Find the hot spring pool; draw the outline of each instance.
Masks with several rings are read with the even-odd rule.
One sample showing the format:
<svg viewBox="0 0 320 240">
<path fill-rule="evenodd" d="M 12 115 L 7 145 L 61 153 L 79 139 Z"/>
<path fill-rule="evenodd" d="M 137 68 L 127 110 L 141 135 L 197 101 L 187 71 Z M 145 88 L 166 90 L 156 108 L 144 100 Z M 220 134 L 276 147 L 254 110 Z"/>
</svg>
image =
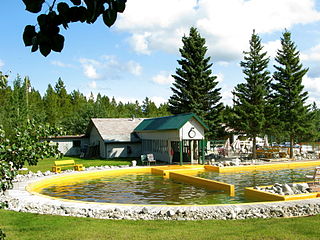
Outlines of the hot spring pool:
<svg viewBox="0 0 320 240">
<path fill-rule="evenodd" d="M 194 174 L 196 176 L 223 182 L 235 185 L 236 195 L 232 197 L 223 192 L 213 191 L 200 187 L 191 186 L 191 185 L 164 178 L 160 175 L 156 175 L 147 173 L 137 173 L 106 176 L 95 179 L 78 181 L 73 183 L 52 185 L 52 186 L 43 188 L 40 192 L 42 194 L 63 199 L 76 200 L 90 202 L 116 203 L 131 204 L 150 204 L 173 205 L 181 205 L 185 204 L 189 205 L 222 204 L 239 203 L 250 202 L 244 198 L 244 188 L 248 187 L 264 185 L 271 185 L 277 182 L 280 183 L 301 182 L 305 181 L 305 175 L 313 173 L 314 167 L 310 168 L 302 168 L 281 170 L 263 171 L 246 171 L 234 173 L 219 173 L 208 171 L 201 171 Z"/>
</svg>

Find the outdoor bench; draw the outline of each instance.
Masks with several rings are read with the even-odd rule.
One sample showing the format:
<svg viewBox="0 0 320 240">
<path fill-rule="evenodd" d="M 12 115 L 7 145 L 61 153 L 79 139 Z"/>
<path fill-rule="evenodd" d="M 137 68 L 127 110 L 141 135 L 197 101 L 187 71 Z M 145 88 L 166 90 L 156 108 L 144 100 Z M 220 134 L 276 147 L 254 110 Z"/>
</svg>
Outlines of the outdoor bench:
<svg viewBox="0 0 320 240">
<path fill-rule="evenodd" d="M 151 154 L 141 155 L 141 161 L 143 165 L 145 164 L 150 165 L 150 163 L 152 163 L 156 164 L 156 159 L 155 161 L 154 156 L 151 152 Z"/>
<path fill-rule="evenodd" d="M 59 160 L 61 161 L 56 161 L 54 162 L 54 166 L 52 166 L 52 172 L 60 173 L 62 168 L 69 167 L 73 167 L 75 171 L 80 171 L 84 170 L 83 168 L 83 164 L 76 164 L 74 160 Z"/>
</svg>

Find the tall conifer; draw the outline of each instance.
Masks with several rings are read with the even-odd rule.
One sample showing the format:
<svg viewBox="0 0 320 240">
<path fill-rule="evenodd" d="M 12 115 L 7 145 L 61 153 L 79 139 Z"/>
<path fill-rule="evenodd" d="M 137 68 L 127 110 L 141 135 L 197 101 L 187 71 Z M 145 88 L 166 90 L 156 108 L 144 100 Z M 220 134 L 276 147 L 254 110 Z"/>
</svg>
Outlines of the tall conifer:
<svg viewBox="0 0 320 240">
<path fill-rule="evenodd" d="M 277 125 L 285 135 L 286 133 L 290 140 L 290 158 L 293 158 L 293 144 L 298 135 L 305 134 L 310 129 L 312 121 L 312 117 L 309 110 L 309 106 L 305 105 L 305 103 L 308 97 L 308 93 L 304 91 L 304 87 L 302 84 L 302 79 L 309 69 L 303 67 L 300 61 L 299 52 L 296 47 L 295 43 L 291 39 L 291 32 L 285 31 L 281 40 L 281 49 L 278 51 L 275 59 L 278 65 L 274 65 L 275 71 L 273 75 L 275 82 L 272 86 L 274 93 L 274 104 L 277 110 Z"/>
<path fill-rule="evenodd" d="M 250 42 L 250 49 L 248 52 L 244 52 L 244 59 L 240 64 L 243 69 L 243 73 L 245 74 L 245 83 L 238 84 L 233 92 L 234 98 L 234 104 L 233 113 L 234 111 L 233 128 L 244 133 L 245 133 L 253 139 L 253 147 L 252 145 L 253 158 L 256 158 L 256 137 L 260 134 L 264 133 L 264 131 L 267 120 L 265 113 L 266 109 L 266 102 L 269 95 L 270 85 L 270 74 L 267 69 L 269 61 L 269 57 L 267 57 L 267 53 L 263 52 L 263 48 L 260 37 L 253 31 Z"/>
<path fill-rule="evenodd" d="M 169 100 L 169 111 L 174 114 L 187 113 L 192 112 L 204 119 L 210 129 L 208 136 L 210 138 L 214 137 L 216 131 L 220 126 L 220 113 L 224 106 L 220 102 L 221 97 L 220 92 L 221 88 L 216 88 L 218 83 L 217 77 L 212 75 L 212 63 L 209 63 L 211 57 L 206 57 L 207 48 L 205 45 L 205 39 L 201 37 L 196 28 L 191 27 L 189 35 L 182 37 L 183 47 L 179 49 L 182 59 L 178 60 L 180 67 L 176 69 L 176 74 L 172 76 L 175 81 L 172 88 L 173 94 Z"/>
</svg>

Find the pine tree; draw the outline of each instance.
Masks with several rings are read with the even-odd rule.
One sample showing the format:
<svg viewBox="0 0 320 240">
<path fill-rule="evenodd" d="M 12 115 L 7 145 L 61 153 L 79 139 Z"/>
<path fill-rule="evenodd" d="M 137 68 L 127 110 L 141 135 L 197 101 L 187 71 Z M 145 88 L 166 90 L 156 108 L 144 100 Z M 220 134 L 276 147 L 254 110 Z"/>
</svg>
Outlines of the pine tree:
<svg viewBox="0 0 320 240">
<path fill-rule="evenodd" d="M 273 100 L 277 114 L 277 125 L 280 130 L 290 138 L 290 158 L 293 158 L 293 147 L 295 139 L 300 135 L 305 133 L 311 128 L 312 118 L 309 110 L 309 106 L 305 105 L 305 103 L 308 97 L 308 93 L 304 91 L 304 87 L 302 84 L 302 79 L 309 69 L 303 67 L 300 61 L 299 52 L 295 44 L 291 39 L 291 32 L 285 31 L 281 40 L 281 49 L 277 51 L 277 55 L 275 59 L 278 65 L 274 65 L 275 71 L 273 75 L 275 82 L 271 87 L 274 91 Z"/>
<path fill-rule="evenodd" d="M 58 110 L 59 112 L 58 103 L 58 96 L 57 94 L 51 85 L 50 83 L 47 88 L 46 92 L 43 99 L 46 113 L 46 122 L 53 126 L 57 126 L 59 123 L 59 115 Z"/>
<path fill-rule="evenodd" d="M 159 116 L 157 114 L 157 110 L 158 110 L 154 102 L 147 97 L 146 97 L 142 104 L 142 111 L 145 117 L 155 117 Z"/>
<path fill-rule="evenodd" d="M 176 80 L 171 88 L 173 94 L 169 100 L 169 111 L 174 114 L 187 113 L 192 112 L 204 119 L 210 129 L 207 137 L 212 138 L 215 134 L 217 127 L 220 127 L 220 113 L 223 108 L 223 104 L 219 102 L 221 98 L 220 93 L 221 88 L 216 88 L 218 83 L 216 80 L 217 76 L 212 76 L 212 63 L 209 63 L 211 57 L 206 57 L 207 48 L 205 45 L 205 39 L 201 37 L 196 28 L 192 27 L 190 30 L 189 36 L 182 37 L 183 47 L 179 49 L 182 59 L 177 61 L 181 67 L 176 69 L 176 74 L 171 76 Z"/>
<path fill-rule="evenodd" d="M 71 113 L 71 101 L 70 96 L 67 92 L 66 87 L 62 79 L 61 80 L 60 76 L 54 88 L 56 93 L 58 97 L 57 106 L 58 104 L 59 121 L 62 122 L 63 120 L 64 119 L 69 117 Z"/>
<path fill-rule="evenodd" d="M 267 57 L 267 53 L 263 52 L 263 48 L 260 37 L 253 31 L 250 42 L 250 51 L 244 51 L 244 60 L 240 64 L 243 69 L 243 74 L 244 72 L 246 82 L 244 83 L 238 84 L 233 92 L 234 98 L 233 114 L 234 113 L 233 127 L 237 130 L 245 133 L 253 139 L 253 147 L 252 145 L 253 158 L 256 158 L 256 137 L 260 134 L 264 133 L 264 131 L 267 120 L 265 113 L 266 109 L 266 103 L 270 90 L 270 73 L 267 69 L 269 61 L 269 57 Z"/>
<path fill-rule="evenodd" d="M 233 123 L 233 127 L 237 130 L 245 133 L 252 138 L 252 157 L 256 159 L 256 137 L 264 132 L 267 121 L 266 112 L 266 107 L 267 99 L 270 94 L 270 72 L 267 70 L 269 61 L 269 57 L 267 57 L 267 52 L 263 52 L 263 48 L 260 37 L 253 31 L 250 41 L 250 51 L 248 52 L 244 51 L 244 61 L 241 61 L 240 66 L 242 67 L 246 82 L 238 84 L 233 92 L 234 98 L 233 100 L 234 104 L 233 110 L 234 116 Z"/>
</svg>

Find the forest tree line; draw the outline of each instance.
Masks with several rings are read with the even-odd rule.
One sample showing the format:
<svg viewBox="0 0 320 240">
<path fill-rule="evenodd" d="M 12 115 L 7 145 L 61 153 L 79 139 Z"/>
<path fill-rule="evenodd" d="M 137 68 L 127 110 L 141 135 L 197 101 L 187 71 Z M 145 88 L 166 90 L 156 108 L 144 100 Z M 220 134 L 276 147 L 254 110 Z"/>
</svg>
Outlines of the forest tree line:
<svg viewBox="0 0 320 240">
<path fill-rule="evenodd" d="M 84 134 L 91 118 L 129 118 L 133 117 L 140 118 L 146 118 L 170 115 L 167 104 L 162 104 L 158 107 L 147 96 L 141 104 L 137 101 L 134 103 L 127 103 L 117 102 L 114 97 L 110 98 L 99 93 L 96 97 L 91 92 L 91 96 L 87 97 L 77 89 L 70 92 L 66 91 L 66 85 L 60 77 L 53 87 L 50 83 L 43 96 L 31 84 L 31 80 L 27 77 L 22 78 L 18 75 L 13 81 L 11 87 L 6 80 L 4 85 L 0 90 L 0 124 L 7 133 L 12 133 L 13 129 L 27 122 L 27 120 L 33 120 L 38 123 L 62 128 L 66 134 Z"/>
</svg>

